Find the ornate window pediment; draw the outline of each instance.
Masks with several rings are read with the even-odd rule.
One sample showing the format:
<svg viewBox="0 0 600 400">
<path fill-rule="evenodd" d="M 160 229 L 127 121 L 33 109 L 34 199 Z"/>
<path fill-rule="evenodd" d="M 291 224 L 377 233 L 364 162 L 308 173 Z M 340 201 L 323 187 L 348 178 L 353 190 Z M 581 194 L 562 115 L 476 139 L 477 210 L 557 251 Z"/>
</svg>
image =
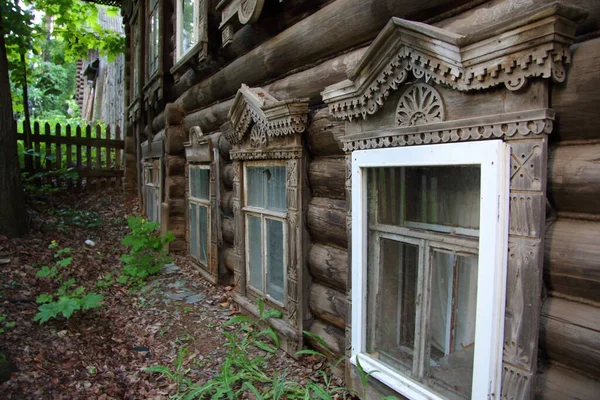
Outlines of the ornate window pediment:
<svg viewBox="0 0 600 400">
<path fill-rule="evenodd" d="M 249 24 L 257 21 L 262 11 L 264 4 L 264 0 L 222 0 L 217 4 L 216 8 L 221 14 L 222 19 L 219 27 L 222 32 L 222 44 L 224 48 L 233 41 L 233 35 L 239 26 Z"/>
<path fill-rule="evenodd" d="M 293 143 L 283 143 L 279 145 L 271 146 L 269 142 L 275 139 L 303 132 L 306 128 L 308 114 L 308 99 L 293 99 L 280 101 L 272 96 L 261 87 L 251 88 L 243 84 L 237 94 L 227 117 L 233 128 L 225 132 L 226 139 L 235 147 L 231 154 L 233 158 L 245 158 L 241 153 L 244 147 L 249 147 L 252 151 L 246 155 L 252 158 L 289 158 L 282 155 L 278 156 L 274 153 L 280 153 L 284 150 L 291 150 L 288 145 Z M 293 140 L 294 144 L 299 146 L 300 142 Z M 297 150 L 302 150 L 300 146 Z"/>
<path fill-rule="evenodd" d="M 371 45 L 357 66 L 349 74 L 349 79 L 327 87 L 322 94 L 333 116 L 344 119 L 363 118 L 378 111 L 392 92 L 399 89 L 400 85 L 407 80 L 410 73 L 416 78 L 423 78 L 427 82 L 432 81 L 462 91 L 483 89 L 503 84 L 510 90 L 517 90 L 523 87 L 528 79 L 535 77 L 550 78 L 561 83 L 565 78 L 565 65 L 570 63 L 570 46 L 573 40 L 577 21 L 585 15 L 578 9 L 558 4 L 553 4 L 531 13 L 522 15 L 507 23 L 503 23 L 469 35 L 461 35 L 426 24 L 393 17 Z"/>
</svg>

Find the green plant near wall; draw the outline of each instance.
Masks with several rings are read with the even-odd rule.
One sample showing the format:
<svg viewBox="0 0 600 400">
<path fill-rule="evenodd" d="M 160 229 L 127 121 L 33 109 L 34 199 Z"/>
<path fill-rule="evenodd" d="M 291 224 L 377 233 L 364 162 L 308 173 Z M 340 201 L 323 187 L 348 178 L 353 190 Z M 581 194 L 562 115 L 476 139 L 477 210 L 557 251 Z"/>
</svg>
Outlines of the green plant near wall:
<svg viewBox="0 0 600 400">
<path fill-rule="evenodd" d="M 241 315 L 233 317 L 223 325 L 223 333 L 227 340 L 227 355 L 222 363 L 220 373 L 202 385 L 197 384 L 186 376 L 190 369 L 183 369 L 183 361 L 187 352 L 185 348 L 179 349 L 177 358 L 172 368 L 160 365 L 147 368 L 146 372 L 159 373 L 176 384 L 176 392 L 172 398 L 181 400 L 204 399 L 226 399 L 231 400 L 253 396 L 256 400 L 269 399 L 313 399 L 330 400 L 342 398 L 349 399 L 359 397 L 358 393 L 347 388 L 334 385 L 331 373 L 322 370 L 318 371 L 323 381 L 322 385 L 310 382 L 303 385 L 288 378 L 287 370 L 270 374 L 266 372 L 267 358 L 279 349 L 279 337 L 272 328 L 262 328 L 270 318 L 281 318 L 281 313 L 276 310 L 266 310 L 261 299 L 257 299 L 259 310 L 259 317 L 257 321 Z M 299 350 L 295 355 L 312 355 L 326 358 L 324 354 L 314 350 Z M 361 367 L 359 371 L 365 392 L 369 375 Z M 327 348 L 325 341 L 321 337 L 305 331 L 304 334 L 320 342 L 323 347 Z M 251 348 L 262 350 L 266 356 L 254 353 Z M 399 400 L 389 395 L 381 400 Z M 345 359 L 342 357 L 335 363 L 334 368 Z"/>
<path fill-rule="evenodd" d="M 149 221 L 139 216 L 133 216 L 128 219 L 128 225 L 130 229 L 130 233 L 122 240 L 122 244 L 130 248 L 128 253 L 121 256 L 121 260 L 124 264 L 123 268 L 123 272 L 119 278 L 120 283 L 138 287 L 142 285 L 147 277 L 157 273 L 167 263 L 173 261 L 167 256 L 168 252 L 167 245 L 174 240 L 174 235 L 169 231 L 164 235 L 160 235 L 159 230 L 159 224 L 155 222 Z"/>
<path fill-rule="evenodd" d="M 87 310 L 100 307 L 104 297 L 98 293 L 92 292 L 86 293 L 86 288 L 78 285 L 75 278 L 66 279 L 68 276 L 68 267 L 72 264 L 71 249 L 69 248 L 58 249 L 54 254 L 54 258 L 57 259 L 54 266 L 44 266 L 36 273 L 36 277 L 47 278 L 61 285 L 55 293 L 45 293 L 38 295 L 35 302 L 41 305 L 38 308 L 38 312 L 33 319 L 41 324 L 43 324 L 52 318 L 57 318 L 62 316 L 68 319 L 72 316 L 75 311 L 87 311 Z M 48 248 L 55 249 L 60 245 L 55 241 L 52 242 Z"/>
</svg>

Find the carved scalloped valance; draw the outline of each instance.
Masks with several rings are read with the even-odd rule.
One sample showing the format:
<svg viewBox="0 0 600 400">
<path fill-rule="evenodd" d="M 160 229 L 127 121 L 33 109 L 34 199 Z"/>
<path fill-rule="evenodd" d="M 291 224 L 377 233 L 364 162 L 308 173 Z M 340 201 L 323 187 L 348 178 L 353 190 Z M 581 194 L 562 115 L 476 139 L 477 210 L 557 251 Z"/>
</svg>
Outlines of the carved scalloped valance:
<svg viewBox="0 0 600 400">
<path fill-rule="evenodd" d="M 576 25 L 574 21 L 581 19 L 584 15 L 579 9 L 558 4 L 552 4 L 534 12 L 520 16 L 508 22 L 465 36 L 422 23 L 392 18 L 371 45 L 359 63 L 349 74 L 349 79 L 328 87 L 322 93 L 323 99 L 328 105 L 333 116 L 344 119 L 363 118 L 378 111 L 392 92 L 398 89 L 411 73 L 415 77 L 445 85 L 461 91 L 477 90 L 503 84 L 510 90 L 517 90 L 523 87 L 530 77 L 550 78 L 559 83 L 565 79 L 565 65 L 571 63 L 570 46 L 573 42 Z"/>
<path fill-rule="evenodd" d="M 239 144 L 247 134 L 252 147 L 265 147 L 267 143 L 267 138 L 302 133 L 306 128 L 308 117 L 308 98 L 279 101 L 260 87 L 252 88 L 242 84 L 241 88 L 239 89 L 229 112 L 228 117 L 233 129 L 225 133 L 226 139 L 232 144 Z"/>
<path fill-rule="evenodd" d="M 540 135 L 550 134 L 552 130 L 555 112 L 550 109 L 540 109 L 520 112 L 510 113 L 435 123 L 411 127 L 401 127 L 392 129 L 361 133 L 342 137 L 343 148 L 344 152 L 391 147 L 426 144 L 432 144 L 487 139 L 510 138 L 516 135 L 527 137 L 534 137 Z"/>
</svg>

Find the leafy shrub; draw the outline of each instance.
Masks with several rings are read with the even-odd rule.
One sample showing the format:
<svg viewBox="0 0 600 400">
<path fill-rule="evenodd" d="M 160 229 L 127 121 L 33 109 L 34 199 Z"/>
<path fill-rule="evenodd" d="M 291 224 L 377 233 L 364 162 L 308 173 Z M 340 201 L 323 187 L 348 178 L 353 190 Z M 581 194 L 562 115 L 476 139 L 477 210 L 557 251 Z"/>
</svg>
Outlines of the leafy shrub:
<svg viewBox="0 0 600 400">
<path fill-rule="evenodd" d="M 123 273 L 119 279 L 119 283 L 126 283 L 136 286 L 141 286 L 147 277 L 160 271 L 163 265 L 172 261 L 167 255 L 168 254 L 167 245 L 174 240 L 173 233 L 169 231 L 162 237 L 158 231 L 159 223 L 149 221 L 139 216 L 135 216 L 128 219 L 128 225 L 131 231 L 122 241 L 122 244 L 130 248 L 129 252 L 121 256 L 121 261 L 124 261 Z"/>
<path fill-rule="evenodd" d="M 6 329 L 13 328 L 16 324 L 16 322 L 3 322 L 6 320 L 7 316 L 6 314 L 0 314 L 0 335 L 5 333 L 6 331 Z"/>
<path fill-rule="evenodd" d="M 70 256 L 71 248 L 64 248 L 56 251 L 53 257 L 58 259 L 53 266 L 43 266 L 36 274 L 37 277 L 42 277 L 49 278 L 60 284 L 59 289 L 54 293 L 44 293 L 39 295 L 36 299 L 36 303 L 41 304 L 38 308 L 38 312 L 34 317 L 34 321 L 38 321 L 43 324 L 52 318 L 56 318 L 61 315 L 68 319 L 71 317 L 74 312 L 80 310 L 85 311 L 91 309 L 100 307 L 104 297 L 97 293 L 93 292 L 85 293 L 87 288 L 77 285 L 77 280 L 73 278 L 66 280 L 67 272 L 64 270 L 72 264 L 73 258 Z M 49 248 L 53 249 L 58 247 L 58 243 L 53 240 Z"/>
</svg>

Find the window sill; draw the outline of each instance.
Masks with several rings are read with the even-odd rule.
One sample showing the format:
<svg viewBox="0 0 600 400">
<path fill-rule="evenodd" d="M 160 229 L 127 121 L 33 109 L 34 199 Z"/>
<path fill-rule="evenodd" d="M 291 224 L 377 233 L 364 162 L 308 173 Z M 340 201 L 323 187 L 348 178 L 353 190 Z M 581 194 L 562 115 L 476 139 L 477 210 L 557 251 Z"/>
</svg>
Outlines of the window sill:
<svg viewBox="0 0 600 400">
<path fill-rule="evenodd" d="M 199 41 L 183 55 L 178 59 L 170 70 L 171 75 L 182 75 L 185 71 L 185 69 L 191 68 L 197 70 L 200 63 L 206 59 L 207 55 L 207 43 L 204 41 Z"/>
<path fill-rule="evenodd" d="M 443 400 L 443 398 L 425 388 L 417 382 L 398 373 L 384 364 L 363 353 L 359 353 L 351 356 L 350 363 L 357 368 L 357 358 L 360 357 L 360 363 L 365 372 L 388 387 L 408 398 L 415 400 Z"/>
</svg>

